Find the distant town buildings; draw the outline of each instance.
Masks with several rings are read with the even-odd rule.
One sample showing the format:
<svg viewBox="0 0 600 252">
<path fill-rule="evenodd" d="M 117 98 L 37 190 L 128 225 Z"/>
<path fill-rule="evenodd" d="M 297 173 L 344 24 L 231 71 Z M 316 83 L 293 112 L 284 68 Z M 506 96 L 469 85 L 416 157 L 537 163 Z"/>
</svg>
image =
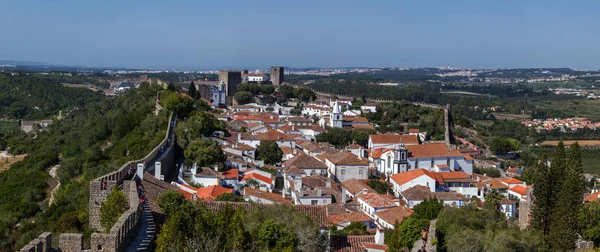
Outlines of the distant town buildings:
<svg viewBox="0 0 600 252">
<path fill-rule="evenodd" d="M 594 130 L 600 128 L 600 122 L 593 123 L 589 120 L 585 118 L 568 118 L 564 119 L 554 118 L 549 118 L 547 119 L 538 119 L 523 121 L 522 124 L 528 127 L 534 127 L 537 132 L 548 131 L 558 129 L 564 132 L 572 131 L 576 131 L 579 129 L 589 128 Z"/>
</svg>

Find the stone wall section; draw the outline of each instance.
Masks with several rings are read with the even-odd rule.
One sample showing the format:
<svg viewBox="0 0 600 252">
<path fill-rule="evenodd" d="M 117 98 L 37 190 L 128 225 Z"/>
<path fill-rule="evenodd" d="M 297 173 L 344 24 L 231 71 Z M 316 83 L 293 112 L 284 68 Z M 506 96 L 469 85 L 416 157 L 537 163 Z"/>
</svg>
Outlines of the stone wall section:
<svg viewBox="0 0 600 252">
<path fill-rule="evenodd" d="M 155 147 L 147 156 L 142 159 L 129 162 L 125 164 L 118 170 L 97 178 L 90 182 L 89 216 L 89 220 L 90 228 L 98 230 L 101 229 L 100 222 L 100 211 L 101 203 L 105 201 L 108 194 L 114 185 L 121 185 L 126 177 L 129 169 L 136 170 L 139 163 L 142 163 L 146 167 L 158 155 L 161 148 L 165 149 L 170 144 L 168 140 L 171 131 L 173 115 L 169 116 L 169 123 L 165 137 L 158 146 Z M 172 152 L 172 149 L 167 150 Z"/>
<path fill-rule="evenodd" d="M 59 249 L 63 252 L 78 252 L 83 251 L 83 234 L 65 233 L 64 233 L 60 235 L 59 240 Z"/>
<path fill-rule="evenodd" d="M 43 232 L 39 237 L 34 239 L 27 245 L 23 247 L 20 251 L 23 252 L 49 252 L 51 247 L 52 237 L 50 232 Z"/>
</svg>

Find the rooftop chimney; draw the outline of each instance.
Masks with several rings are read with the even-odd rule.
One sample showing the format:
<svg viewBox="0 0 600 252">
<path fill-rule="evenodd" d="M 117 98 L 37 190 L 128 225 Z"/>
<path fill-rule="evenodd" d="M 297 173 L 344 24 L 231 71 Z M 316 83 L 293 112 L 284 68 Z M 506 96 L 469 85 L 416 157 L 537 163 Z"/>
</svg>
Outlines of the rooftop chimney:
<svg viewBox="0 0 600 252">
<path fill-rule="evenodd" d="M 347 201 L 346 196 L 347 198 L 346 193 L 347 193 L 346 188 L 342 187 L 341 199 L 341 203 L 345 205 Z"/>
<path fill-rule="evenodd" d="M 322 195 L 322 189 L 320 188 L 318 188 L 316 189 L 317 197 L 321 197 Z"/>
<path fill-rule="evenodd" d="M 331 188 L 331 181 L 330 180 L 326 180 L 326 184 L 325 182 L 327 188 Z"/>
</svg>

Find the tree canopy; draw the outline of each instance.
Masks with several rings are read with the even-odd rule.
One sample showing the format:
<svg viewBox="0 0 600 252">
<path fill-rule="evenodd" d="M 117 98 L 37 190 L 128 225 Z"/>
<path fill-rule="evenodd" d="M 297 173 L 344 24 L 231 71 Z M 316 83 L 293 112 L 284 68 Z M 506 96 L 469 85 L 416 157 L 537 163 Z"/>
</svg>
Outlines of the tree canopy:
<svg viewBox="0 0 600 252">
<path fill-rule="evenodd" d="M 105 202 L 102 202 L 100 210 L 100 223 L 106 233 L 109 231 L 119 218 L 128 208 L 128 202 L 122 190 L 115 186 L 113 189 L 108 195 Z"/>
<path fill-rule="evenodd" d="M 267 140 L 269 141 L 261 141 L 260 145 L 257 147 L 256 151 L 258 159 L 262 160 L 267 164 L 275 164 L 281 162 L 283 156 L 283 152 L 276 142 L 271 140 Z"/>
</svg>

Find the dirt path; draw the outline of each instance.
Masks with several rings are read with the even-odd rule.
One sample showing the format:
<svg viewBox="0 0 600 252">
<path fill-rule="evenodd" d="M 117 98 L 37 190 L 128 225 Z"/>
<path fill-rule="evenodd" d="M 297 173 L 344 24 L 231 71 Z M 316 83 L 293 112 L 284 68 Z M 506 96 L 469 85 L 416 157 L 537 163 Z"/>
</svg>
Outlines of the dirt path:
<svg viewBox="0 0 600 252">
<path fill-rule="evenodd" d="M 49 201 L 49 205 L 51 205 L 52 204 L 54 200 L 54 196 L 60 187 L 60 182 L 57 176 L 57 172 L 59 167 L 60 167 L 60 164 L 57 164 L 50 169 L 49 174 L 51 177 L 57 181 L 57 185 L 52 189 L 50 194 L 51 196 Z"/>
<path fill-rule="evenodd" d="M 27 154 L 19 155 L 18 155 L 13 158 L 13 156 L 9 154 L 5 151 L 1 151 L 0 154 L 0 172 L 2 172 L 9 169 L 12 164 L 22 160 L 27 156 Z"/>
</svg>

